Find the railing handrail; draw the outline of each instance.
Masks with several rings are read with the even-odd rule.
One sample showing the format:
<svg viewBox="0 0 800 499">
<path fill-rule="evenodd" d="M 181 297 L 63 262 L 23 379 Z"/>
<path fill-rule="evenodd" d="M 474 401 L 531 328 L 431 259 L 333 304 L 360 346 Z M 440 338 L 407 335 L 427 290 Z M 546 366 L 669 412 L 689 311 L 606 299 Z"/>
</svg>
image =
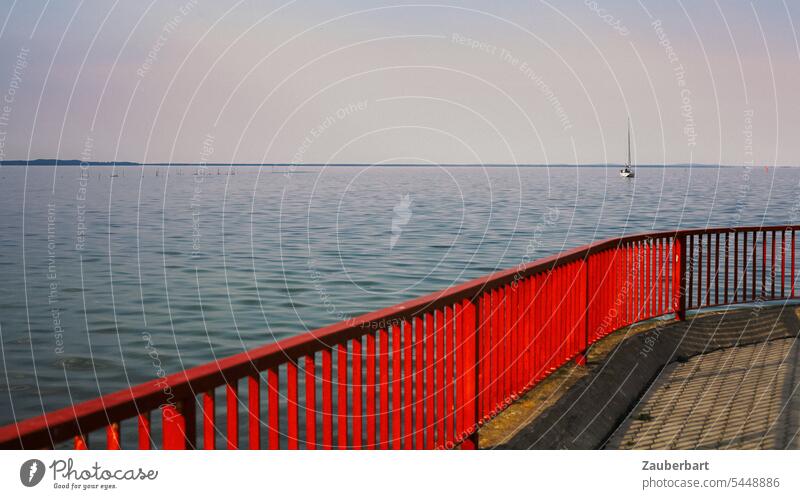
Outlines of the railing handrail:
<svg viewBox="0 0 800 499">
<path fill-rule="evenodd" d="M 451 305 L 465 299 L 472 300 L 486 289 L 505 285 L 518 279 L 586 258 L 601 251 L 621 246 L 627 243 L 685 236 L 742 232 L 800 231 L 800 225 L 775 225 L 771 226 L 719 227 L 642 233 L 600 240 L 510 269 L 500 271 L 457 285 L 344 321 L 294 336 L 157 379 L 148 381 L 119 391 L 0 428 L 0 447 L 5 447 L 16 441 L 39 442 L 56 442 L 77 434 L 83 434 L 105 427 L 109 422 L 130 418 L 164 405 L 173 397 L 178 400 L 204 392 L 226 383 L 280 365 L 288 360 L 295 360 L 356 338 L 368 331 L 382 329 L 396 321 L 407 319 L 439 306 Z M 169 392 L 165 391 L 164 386 L 169 386 Z"/>
</svg>

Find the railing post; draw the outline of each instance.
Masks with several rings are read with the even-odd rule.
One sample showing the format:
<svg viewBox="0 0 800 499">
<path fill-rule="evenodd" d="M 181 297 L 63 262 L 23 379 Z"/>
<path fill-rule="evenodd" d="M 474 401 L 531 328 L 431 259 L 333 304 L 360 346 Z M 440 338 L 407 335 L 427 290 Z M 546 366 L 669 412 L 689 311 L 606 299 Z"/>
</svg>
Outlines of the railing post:
<svg viewBox="0 0 800 499">
<path fill-rule="evenodd" d="M 182 415 L 175 405 L 169 404 L 162 406 L 162 448 L 165 450 L 182 450 L 186 449 L 185 428 L 185 421 Z"/>
<path fill-rule="evenodd" d="M 672 286 L 672 296 L 673 300 L 672 304 L 676 320 L 681 321 L 685 320 L 685 314 L 686 302 L 685 298 L 686 288 L 686 236 L 682 234 L 674 236 L 673 241 L 672 274 L 673 279 Z"/>
<path fill-rule="evenodd" d="M 480 373 L 479 369 L 481 352 L 480 347 L 480 307 L 475 305 L 477 298 L 464 300 L 462 311 L 465 329 L 462 337 L 466 343 L 466 353 L 464 361 L 464 430 L 466 434 L 461 444 L 461 450 L 473 450 L 478 448 L 478 432 L 480 417 L 479 391 L 480 383 Z"/>
<path fill-rule="evenodd" d="M 583 259 L 582 265 L 583 279 L 583 288 L 578 287 L 578 292 L 582 294 L 582 300 L 583 306 L 581 311 L 582 315 L 583 343 L 583 349 L 576 357 L 575 361 L 577 365 L 582 366 L 586 365 L 588 356 L 589 342 L 589 298 L 590 294 L 589 269 L 589 255 L 587 254 Z"/>
<path fill-rule="evenodd" d="M 182 450 L 195 448 L 195 412 L 194 401 L 191 397 L 174 404 L 169 404 L 162 406 L 162 447 L 166 450 Z"/>
<path fill-rule="evenodd" d="M 88 437 L 82 434 L 78 434 L 73 439 L 73 450 L 89 450 L 88 443 Z"/>
</svg>

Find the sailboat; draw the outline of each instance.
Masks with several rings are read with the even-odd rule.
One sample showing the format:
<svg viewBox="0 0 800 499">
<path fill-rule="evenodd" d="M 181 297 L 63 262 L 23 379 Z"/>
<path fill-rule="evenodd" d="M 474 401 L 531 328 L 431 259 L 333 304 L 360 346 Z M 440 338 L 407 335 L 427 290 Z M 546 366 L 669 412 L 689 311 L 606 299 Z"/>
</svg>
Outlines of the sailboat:
<svg viewBox="0 0 800 499">
<path fill-rule="evenodd" d="M 628 152 L 627 161 L 624 167 L 619 172 L 620 176 L 626 178 L 631 178 L 635 177 L 635 173 L 631 161 L 631 156 L 630 133 L 630 123 L 628 119 Z"/>
</svg>

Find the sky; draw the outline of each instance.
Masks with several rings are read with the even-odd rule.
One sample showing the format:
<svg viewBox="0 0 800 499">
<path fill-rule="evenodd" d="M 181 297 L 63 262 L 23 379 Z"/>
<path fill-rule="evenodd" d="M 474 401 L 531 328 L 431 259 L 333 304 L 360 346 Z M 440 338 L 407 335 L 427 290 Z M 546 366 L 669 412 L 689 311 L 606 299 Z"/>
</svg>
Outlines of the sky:
<svg viewBox="0 0 800 499">
<path fill-rule="evenodd" d="M 409 1 L 342 0 L 338 1 L 103 0 L 1 1 L 0 6 L 0 160 L 45 158 L 82 159 L 86 161 L 309 163 L 620 163 L 626 159 L 626 119 L 631 122 L 634 161 L 641 164 L 696 163 L 757 166 L 800 165 L 800 49 L 796 24 L 800 22 L 800 2 L 789 0 L 689 0 Z"/>
</svg>

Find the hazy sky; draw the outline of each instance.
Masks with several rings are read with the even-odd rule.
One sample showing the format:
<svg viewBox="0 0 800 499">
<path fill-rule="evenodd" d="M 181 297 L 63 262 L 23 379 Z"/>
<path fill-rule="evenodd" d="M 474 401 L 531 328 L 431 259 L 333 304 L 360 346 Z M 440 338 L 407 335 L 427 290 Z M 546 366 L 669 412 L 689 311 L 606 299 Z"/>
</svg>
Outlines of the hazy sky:
<svg viewBox="0 0 800 499">
<path fill-rule="evenodd" d="M 793 0 L 664 0 L 436 1 L 320 1 L 118 0 L 1 1 L 0 15 L 0 159 L 69 158 L 163 162 L 320 162 L 579 163 L 624 161 L 626 117 L 631 116 L 635 158 L 640 163 L 800 164 L 800 51 L 795 23 L 800 23 L 800 2 Z"/>
</svg>

